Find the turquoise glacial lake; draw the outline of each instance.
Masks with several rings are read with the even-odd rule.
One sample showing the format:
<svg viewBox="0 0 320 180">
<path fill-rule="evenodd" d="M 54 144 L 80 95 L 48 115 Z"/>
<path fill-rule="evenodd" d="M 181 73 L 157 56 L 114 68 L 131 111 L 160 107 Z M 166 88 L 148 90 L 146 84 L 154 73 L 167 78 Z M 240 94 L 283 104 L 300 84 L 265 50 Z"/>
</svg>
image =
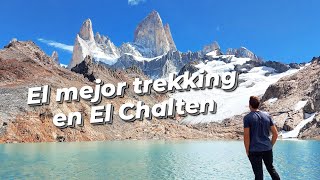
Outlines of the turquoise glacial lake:
<svg viewBox="0 0 320 180">
<path fill-rule="evenodd" d="M 5 144 L 0 144 L 0 179 L 126 179 L 162 179 L 233 179 L 237 180 L 254 178 L 250 163 L 244 152 L 243 141 L 224 141 L 190 140 L 168 141 L 156 140 L 158 141 L 121 141 L 99 142 L 52 143 Z M 286 140 L 279 140 L 274 148 L 274 156 L 275 166 L 279 173 L 282 179 L 292 179 L 315 180 L 320 179 L 320 141 Z M 271 179 L 268 174 L 264 166 L 264 173 L 265 179 Z"/>
</svg>

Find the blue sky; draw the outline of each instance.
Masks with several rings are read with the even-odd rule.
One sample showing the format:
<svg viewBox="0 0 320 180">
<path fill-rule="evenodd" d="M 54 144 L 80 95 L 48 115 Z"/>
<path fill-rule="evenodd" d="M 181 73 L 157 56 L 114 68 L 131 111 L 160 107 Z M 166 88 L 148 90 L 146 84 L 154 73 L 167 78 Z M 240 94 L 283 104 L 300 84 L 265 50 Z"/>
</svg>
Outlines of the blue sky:
<svg viewBox="0 0 320 180">
<path fill-rule="evenodd" d="M 133 41 L 134 31 L 138 23 L 153 10 L 158 11 L 164 23 L 169 23 L 173 37 L 178 49 L 183 52 L 189 50 L 195 51 L 216 40 L 224 51 L 230 47 L 235 48 L 244 46 L 265 59 L 286 62 L 307 62 L 314 56 L 320 56 L 320 16 L 319 12 L 320 0 L 270 0 L 266 1 L 246 0 L 160 0 L 92 0 L 88 1 L 80 0 L 30 0 L 26 1 L 18 0 L 0 1 L 0 15 L 1 19 L 0 36 L 0 47 L 4 46 L 14 37 L 20 40 L 32 40 L 49 54 L 54 50 L 58 51 L 62 63 L 67 64 L 71 58 L 70 50 L 83 21 L 89 17 L 93 23 L 93 30 L 109 36 L 116 45 L 120 45 L 124 42 Z"/>
</svg>

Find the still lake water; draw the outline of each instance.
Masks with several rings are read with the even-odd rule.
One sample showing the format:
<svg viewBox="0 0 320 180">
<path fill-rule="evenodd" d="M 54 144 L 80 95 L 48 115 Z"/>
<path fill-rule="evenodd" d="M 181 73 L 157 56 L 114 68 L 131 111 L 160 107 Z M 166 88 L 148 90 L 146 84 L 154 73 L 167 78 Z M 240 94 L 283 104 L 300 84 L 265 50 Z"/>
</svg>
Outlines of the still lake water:
<svg viewBox="0 0 320 180">
<path fill-rule="evenodd" d="M 100 142 L 52 143 L 7 144 L 0 144 L 0 179 L 238 179 L 253 179 L 253 173 L 249 161 L 246 157 L 242 141 L 214 141 L 194 140 L 164 141 L 161 140 L 157 141 L 122 141 Z M 279 140 L 274 149 L 274 155 L 275 165 L 282 179 L 306 179 L 315 180 L 320 179 L 320 141 L 285 140 Z M 265 179 L 270 179 L 264 166 Z"/>
</svg>

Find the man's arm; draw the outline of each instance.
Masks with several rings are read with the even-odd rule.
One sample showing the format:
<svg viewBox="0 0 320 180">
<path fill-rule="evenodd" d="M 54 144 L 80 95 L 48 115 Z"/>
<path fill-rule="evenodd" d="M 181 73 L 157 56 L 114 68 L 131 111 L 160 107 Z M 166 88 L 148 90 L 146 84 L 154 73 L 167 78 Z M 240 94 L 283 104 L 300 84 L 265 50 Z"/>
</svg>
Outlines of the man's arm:
<svg viewBox="0 0 320 180">
<path fill-rule="evenodd" d="M 244 144 L 246 151 L 247 157 L 249 155 L 249 151 L 250 141 L 250 128 L 248 127 L 246 128 L 244 128 Z"/>
<path fill-rule="evenodd" d="M 272 125 L 271 128 L 272 137 L 271 142 L 273 146 L 275 144 L 278 137 L 278 133 L 277 129 L 275 125 Z"/>
</svg>

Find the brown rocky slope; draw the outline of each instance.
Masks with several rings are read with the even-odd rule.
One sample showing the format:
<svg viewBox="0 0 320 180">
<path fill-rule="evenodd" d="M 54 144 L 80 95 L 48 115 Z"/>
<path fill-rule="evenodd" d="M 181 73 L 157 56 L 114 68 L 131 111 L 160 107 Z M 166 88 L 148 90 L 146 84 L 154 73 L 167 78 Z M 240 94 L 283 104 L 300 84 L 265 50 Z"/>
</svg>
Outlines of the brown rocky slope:
<svg viewBox="0 0 320 180">
<path fill-rule="evenodd" d="M 315 113 L 315 116 L 312 121 L 308 123 L 305 127 L 301 129 L 298 137 L 303 138 L 311 138 L 320 139 L 320 118 L 319 114 L 320 110 L 320 79 L 319 81 L 320 73 L 320 57 L 311 59 L 310 65 L 306 66 L 301 70 L 294 74 L 293 75 L 281 78 L 278 82 L 270 86 L 269 87 L 262 98 L 263 104 L 262 108 L 267 111 L 271 112 L 280 130 L 284 130 L 289 131 L 295 128 L 302 120 L 306 118 L 311 114 Z M 273 98 L 278 99 L 274 102 L 269 102 Z M 301 106 L 297 105 L 300 101 Z"/>
<path fill-rule="evenodd" d="M 314 118 L 302 128 L 299 131 L 298 138 L 307 139 L 320 139 L 320 114 L 319 116 L 320 108 L 320 79 L 319 81 L 320 73 L 320 57 L 312 59 L 311 63 L 300 70 L 296 73 L 282 78 L 277 82 L 269 86 L 262 98 L 261 110 L 269 112 L 273 119 L 275 120 L 278 131 L 283 132 L 287 132 L 292 130 L 302 121 L 315 112 Z M 243 135 L 242 131 L 243 127 L 243 117 L 247 114 L 245 113 L 225 120 L 220 123 L 210 123 L 193 125 L 192 127 L 198 130 L 210 133 L 216 133 L 221 135 L 219 137 L 235 139 L 242 139 Z M 299 106 L 296 105 L 300 102 L 306 102 Z M 280 134 L 280 139 L 282 137 L 281 132 Z"/>
<path fill-rule="evenodd" d="M 13 142 L 43 142 L 66 141 L 84 141 L 107 140 L 130 139 L 146 139 L 189 138 L 204 138 L 213 137 L 212 134 L 203 132 L 190 128 L 185 125 L 180 125 L 178 121 L 174 119 L 159 120 L 157 119 L 138 121 L 132 123 L 124 122 L 115 114 L 112 124 L 100 125 L 93 125 L 89 123 L 91 104 L 81 99 L 80 102 L 64 103 L 60 104 L 52 100 L 49 105 L 38 106 L 32 107 L 27 105 L 27 96 L 28 88 L 44 85 L 50 85 L 51 89 L 51 99 L 55 99 L 56 88 L 73 87 L 80 88 L 85 85 L 96 85 L 81 70 L 77 73 L 61 67 L 50 57 L 45 54 L 41 49 L 32 42 L 13 41 L 0 52 L 0 142 L 6 143 Z M 146 78 L 140 71 L 134 68 L 130 68 L 125 70 L 114 70 L 92 63 L 89 59 L 84 62 L 93 78 L 99 78 L 106 83 L 116 83 L 121 81 L 125 81 L 130 85 L 135 77 Z M 129 102 L 135 103 L 140 99 L 150 106 L 166 99 L 165 95 L 152 94 L 148 96 L 139 96 L 134 94 L 132 88 L 128 88 L 123 98 L 119 98 L 109 99 L 103 98 L 101 105 L 110 103 L 114 105 L 116 111 L 122 103 Z M 80 111 L 84 116 L 84 126 L 80 127 L 60 129 L 54 126 L 52 121 L 53 115 L 61 112 L 66 113 Z"/>
</svg>

